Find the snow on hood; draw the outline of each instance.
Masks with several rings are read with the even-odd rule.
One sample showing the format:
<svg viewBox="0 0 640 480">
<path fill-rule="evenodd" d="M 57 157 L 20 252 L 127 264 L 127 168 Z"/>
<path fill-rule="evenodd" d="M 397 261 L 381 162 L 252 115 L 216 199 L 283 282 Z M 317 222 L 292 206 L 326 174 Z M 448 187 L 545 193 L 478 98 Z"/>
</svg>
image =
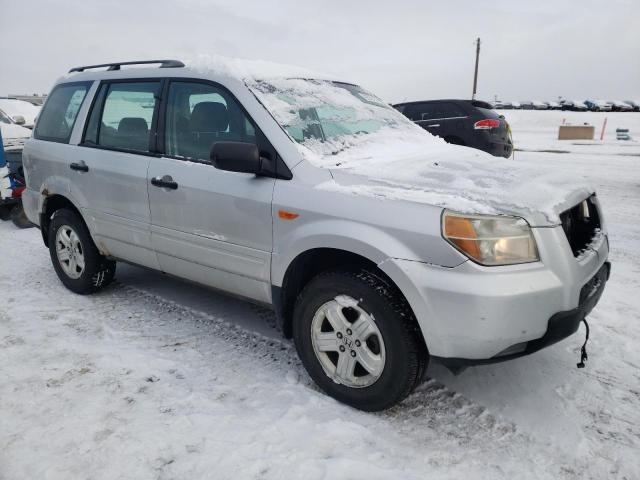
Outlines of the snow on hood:
<svg viewBox="0 0 640 480">
<path fill-rule="evenodd" d="M 334 180 L 320 184 L 317 188 L 383 199 L 393 199 L 424 203 L 466 213 L 511 214 L 523 216 L 534 226 L 559 224 L 559 214 L 590 195 L 594 190 L 584 181 L 514 160 L 496 157 L 472 148 L 450 145 L 417 127 L 417 131 L 404 128 L 398 131 L 388 128 L 371 135 L 361 135 L 353 145 L 333 155 L 321 156 L 302 146 L 299 147 L 305 158 L 318 167 L 330 168 Z"/>
<path fill-rule="evenodd" d="M 22 147 L 24 141 L 31 136 L 31 130 L 15 124 L 0 123 L 0 129 L 2 136 L 4 149 L 9 149 L 15 147 Z"/>
<path fill-rule="evenodd" d="M 28 125 L 33 126 L 36 118 L 39 113 L 41 108 L 23 100 L 13 99 L 0 99 L 0 109 L 2 110 L 13 119 L 17 116 L 22 116 L 25 120 L 25 124 Z"/>
<path fill-rule="evenodd" d="M 249 87 L 297 145 L 303 157 L 317 167 L 331 169 L 334 181 L 322 183 L 319 188 L 384 199 L 399 199 L 439 206 L 466 213 L 509 213 L 523 216 L 533 225 L 558 224 L 560 213 L 587 197 L 593 190 L 583 182 L 513 160 L 494 157 L 479 150 L 451 145 L 427 132 L 374 95 L 355 85 L 307 78 L 282 78 L 274 80 L 246 82 Z"/>
<path fill-rule="evenodd" d="M 580 180 L 541 170 L 533 165 L 523 165 L 517 161 L 494 157 L 478 150 L 450 145 L 421 128 L 374 95 L 355 85 L 339 82 L 331 76 L 304 68 L 257 60 L 244 60 L 215 55 L 201 54 L 186 62 L 189 67 L 203 73 L 215 72 L 244 81 L 274 118 L 297 144 L 302 156 L 316 166 L 331 169 L 333 181 L 322 183 L 318 188 L 384 199 L 397 199 L 424 203 L 467 213 L 505 213 L 521 215 L 535 225 L 559 224 L 559 214 L 588 196 L 594 189 Z M 323 130 L 325 138 L 318 138 L 317 126 Z"/>
</svg>

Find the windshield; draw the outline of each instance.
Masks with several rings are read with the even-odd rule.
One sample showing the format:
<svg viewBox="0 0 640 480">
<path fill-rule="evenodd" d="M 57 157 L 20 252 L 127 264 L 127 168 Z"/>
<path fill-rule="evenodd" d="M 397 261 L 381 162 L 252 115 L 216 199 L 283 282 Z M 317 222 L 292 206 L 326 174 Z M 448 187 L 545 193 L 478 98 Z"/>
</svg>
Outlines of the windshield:
<svg viewBox="0 0 640 480">
<path fill-rule="evenodd" d="M 248 85 L 278 122 L 294 140 L 321 155 L 335 154 L 352 146 L 364 137 L 389 129 L 406 129 L 415 127 L 412 122 L 377 97 L 358 86 L 339 82 L 305 79 L 279 79 L 266 81 L 254 81 Z"/>
<path fill-rule="evenodd" d="M 0 111 L 0 123 L 10 124 L 13 123 L 7 115 L 1 110 Z"/>
</svg>

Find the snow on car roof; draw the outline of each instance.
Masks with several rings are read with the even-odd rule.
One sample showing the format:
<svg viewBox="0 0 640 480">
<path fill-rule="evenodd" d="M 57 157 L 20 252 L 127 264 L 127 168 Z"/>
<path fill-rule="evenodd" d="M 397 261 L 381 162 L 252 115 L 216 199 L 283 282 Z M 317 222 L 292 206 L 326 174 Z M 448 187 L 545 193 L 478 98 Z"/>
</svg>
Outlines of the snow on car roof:
<svg viewBox="0 0 640 480">
<path fill-rule="evenodd" d="M 192 70 L 201 72 L 205 74 L 210 73 L 222 74 L 242 80 L 252 79 L 257 80 L 264 80 L 278 78 L 309 78 L 325 80 L 338 80 L 335 76 L 302 67 L 262 60 L 243 59 L 228 57 L 221 55 L 199 54 L 185 61 L 185 65 Z"/>
</svg>

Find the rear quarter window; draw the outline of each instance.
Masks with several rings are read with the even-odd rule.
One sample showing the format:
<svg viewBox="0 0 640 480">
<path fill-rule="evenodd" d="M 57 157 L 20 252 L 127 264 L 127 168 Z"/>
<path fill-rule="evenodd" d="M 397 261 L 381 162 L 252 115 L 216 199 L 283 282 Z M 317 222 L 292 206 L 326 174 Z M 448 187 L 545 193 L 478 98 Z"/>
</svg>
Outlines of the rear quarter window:
<svg viewBox="0 0 640 480">
<path fill-rule="evenodd" d="M 64 84 L 55 87 L 49 96 L 39 116 L 36 127 L 34 131 L 34 138 L 42 140 L 64 143 L 68 143 L 79 111 L 82 104 L 90 87 L 91 82 L 82 82 L 84 83 Z"/>
<path fill-rule="evenodd" d="M 495 110 L 486 108 L 476 107 L 476 109 L 483 117 L 488 118 L 496 118 L 494 119 L 500 118 L 500 116 Z"/>
</svg>

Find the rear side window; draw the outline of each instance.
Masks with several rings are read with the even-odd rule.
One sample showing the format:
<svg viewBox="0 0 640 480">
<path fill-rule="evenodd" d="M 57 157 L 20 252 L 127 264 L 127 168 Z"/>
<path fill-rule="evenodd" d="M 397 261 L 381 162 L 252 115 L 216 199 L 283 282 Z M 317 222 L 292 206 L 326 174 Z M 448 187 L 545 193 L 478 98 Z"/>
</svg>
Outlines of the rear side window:
<svg viewBox="0 0 640 480">
<path fill-rule="evenodd" d="M 426 103 L 414 104 L 407 107 L 405 113 L 412 121 L 438 120 L 466 116 L 465 112 L 462 108 L 451 102 L 430 102 Z"/>
<path fill-rule="evenodd" d="M 440 112 L 442 114 L 442 118 L 448 118 L 463 117 L 467 115 L 463 108 L 451 102 L 442 102 Z"/>
<path fill-rule="evenodd" d="M 477 110 L 486 118 L 500 118 L 500 116 L 498 113 L 491 109 L 476 107 Z"/>
<path fill-rule="evenodd" d="M 34 138 L 42 140 L 64 143 L 68 143 L 80 108 L 90 86 L 90 82 L 86 82 L 79 84 L 63 84 L 56 87 L 49 96 L 39 116 L 34 133 Z"/>
<path fill-rule="evenodd" d="M 84 140 L 84 144 L 124 150 L 149 152 L 151 132 L 153 120 L 158 101 L 160 81 L 153 82 L 123 82 L 103 84 L 98 93 L 91 112 Z"/>
</svg>

